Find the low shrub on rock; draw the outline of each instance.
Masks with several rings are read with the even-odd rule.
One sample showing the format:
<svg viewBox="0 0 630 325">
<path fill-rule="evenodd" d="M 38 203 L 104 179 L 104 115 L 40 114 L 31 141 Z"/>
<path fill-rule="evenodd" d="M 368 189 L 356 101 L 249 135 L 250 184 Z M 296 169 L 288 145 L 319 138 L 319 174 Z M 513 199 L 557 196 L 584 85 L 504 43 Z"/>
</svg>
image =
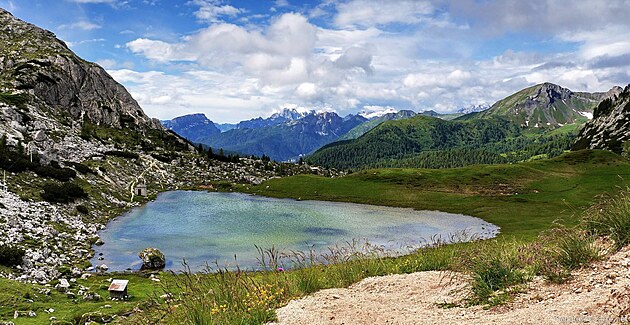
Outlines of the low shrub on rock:
<svg viewBox="0 0 630 325">
<path fill-rule="evenodd" d="M 77 199 L 82 198 L 87 198 L 87 194 L 81 187 L 76 184 L 72 183 L 64 183 L 60 185 L 52 183 L 44 185 L 43 190 L 44 190 L 41 196 L 45 201 L 59 203 L 65 203 L 72 202 Z"/>
<path fill-rule="evenodd" d="M 0 264 L 5 266 L 12 267 L 18 265 L 20 265 L 25 254 L 24 250 L 12 246 L 4 245 L 0 245 Z"/>
</svg>

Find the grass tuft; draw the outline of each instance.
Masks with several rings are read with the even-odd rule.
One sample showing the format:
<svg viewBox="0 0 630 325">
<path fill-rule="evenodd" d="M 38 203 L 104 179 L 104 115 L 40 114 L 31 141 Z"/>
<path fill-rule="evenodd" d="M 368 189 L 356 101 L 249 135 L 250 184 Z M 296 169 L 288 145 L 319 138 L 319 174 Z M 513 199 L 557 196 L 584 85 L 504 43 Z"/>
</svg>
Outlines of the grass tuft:
<svg viewBox="0 0 630 325">
<path fill-rule="evenodd" d="M 601 236 L 609 236 L 614 242 L 615 248 L 618 250 L 630 244 L 630 188 L 626 188 L 613 196 L 606 197 L 598 204 L 587 209 L 582 221 L 586 226 L 586 228 L 591 234 Z"/>
</svg>

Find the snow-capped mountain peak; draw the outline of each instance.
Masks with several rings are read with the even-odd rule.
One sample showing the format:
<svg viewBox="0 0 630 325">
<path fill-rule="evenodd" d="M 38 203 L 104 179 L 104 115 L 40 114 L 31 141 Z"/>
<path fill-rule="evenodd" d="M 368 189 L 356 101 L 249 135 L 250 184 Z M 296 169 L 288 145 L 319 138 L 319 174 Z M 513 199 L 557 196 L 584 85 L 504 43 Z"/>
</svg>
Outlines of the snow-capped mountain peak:
<svg viewBox="0 0 630 325">
<path fill-rule="evenodd" d="M 389 106 L 385 107 L 377 106 L 364 106 L 363 110 L 357 113 L 357 115 L 361 116 L 367 119 L 372 119 L 380 117 L 390 113 L 397 113 L 398 111 L 397 109 Z"/>
<path fill-rule="evenodd" d="M 278 112 L 274 113 L 270 116 L 270 119 L 273 119 L 284 118 L 288 120 L 296 120 L 302 118 L 306 116 L 314 113 L 315 111 L 304 108 L 298 107 L 295 107 L 291 108 L 284 108 Z"/>
</svg>

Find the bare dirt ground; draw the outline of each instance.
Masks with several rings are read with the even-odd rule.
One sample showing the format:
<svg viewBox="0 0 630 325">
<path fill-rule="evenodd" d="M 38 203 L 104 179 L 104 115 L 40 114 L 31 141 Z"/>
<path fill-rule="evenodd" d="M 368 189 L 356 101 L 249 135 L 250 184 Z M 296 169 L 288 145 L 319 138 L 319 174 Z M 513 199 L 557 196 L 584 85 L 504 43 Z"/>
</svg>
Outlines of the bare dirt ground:
<svg viewBox="0 0 630 325">
<path fill-rule="evenodd" d="M 465 295 L 466 285 L 460 280 L 453 280 L 453 274 L 436 272 L 422 272 L 404 275 L 396 275 L 368 278 L 346 289 L 326 289 L 301 299 L 292 301 L 286 306 L 277 310 L 278 324 L 575 324 L 579 323 L 602 324 L 630 323 L 630 245 L 606 259 L 574 272 L 571 281 L 561 285 L 546 284 L 543 279 L 535 279 L 512 301 L 498 307 L 487 309 L 478 306 L 445 308 L 440 306 L 445 303 L 459 303 Z"/>
</svg>

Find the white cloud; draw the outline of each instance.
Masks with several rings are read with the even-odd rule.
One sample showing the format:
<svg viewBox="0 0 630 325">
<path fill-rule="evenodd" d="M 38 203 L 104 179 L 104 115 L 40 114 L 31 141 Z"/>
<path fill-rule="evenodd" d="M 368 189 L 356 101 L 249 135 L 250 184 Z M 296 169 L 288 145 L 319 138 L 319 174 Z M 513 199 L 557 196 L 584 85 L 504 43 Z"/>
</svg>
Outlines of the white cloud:
<svg viewBox="0 0 630 325">
<path fill-rule="evenodd" d="M 347 69 L 358 68 L 363 69 L 366 73 L 370 74 L 373 72 L 371 64 L 372 60 L 372 56 L 367 50 L 357 47 L 350 47 L 338 58 L 334 61 L 334 65 L 342 69 Z"/>
<path fill-rule="evenodd" d="M 96 63 L 102 67 L 106 69 L 111 69 L 117 67 L 118 65 L 117 61 L 112 59 L 105 59 L 101 60 L 97 60 Z"/>
<path fill-rule="evenodd" d="M 215 121 L 232 121 L 266 115 L 272 110 L 284 107 L 290 102 L 300 107 L 334 109 L 341 114 L 353 113 L 362 108 L 378 107 L 446 112 L 471 105 L 490 104 L 523 88 L 545 81 L 556 83 L 576 91 L 605 91 L 616 84 L 630 80 L 630 42 L 627 38 L 628 23 L 614 14 L 604 27 L 596 27 L 601 18 L 590 18 L 582 28 L 570 17 L 573 5 L 557 13 L 537 12 L 531 8 L 560 9 L 555 2 L 524 3 L 510 0 L 491 6 L 472 0 L 432 2 L 410 1 L 387 1 L 377 2 L 356 0 L 343 2 L 325 2 L 319 5 L 318 20 L 328 20 L 330 27 L 317 26 L 302 13 L 282 13 L 261 24 L 240 24 L 216 21 L 176 41 L 145 37 L 127 43 L 126 47 L 133 53 L 148 59 L 151 67 L 165 66 L 164 71 L 185 71 L 181 74 L 152 71 L 141 73 L 128 70 L 115 70 L 115 77 L 123 79 L 150 115 L 165 118 L 190 112 L 204 112 Z M 487 41 L 503 42 L 502 36 L 511 31 L 524 38 L 509 42 L 526 50 L 513 50 L 507 46 L 498 53 L 496 43 L 488 45 Z M 237 22 L 242 11 L 236 9 L 214 17 L 219 20 L 228 17 Z M 550 44 L 527 47 L 530 42 L 549 42 L 560 50 L 538 50 Z M 603 5 L 586 3 L 593 12 L 610 13 Z M 509 19 L 500 17 L 496 26 L 484 22 L 502 14 L 511 15 Z M 550 31 L 546 35 L 536 23 L 537 15 L 542 16 L 540 24 Z M 573 27 L 567 28 L 552 21 L 554 16 Z M 228 4 L 205 0 L 208 5 L 221 7 Z M 575 14 L 581 18 L 585 9 L 577 8 Z M 528 34 L 545 35 L 526 39 Z M 612 0 L 613 9 L 619 3 Z"/>
<path fill-rule="evenodd" d="M 628 27 L 630 21 L 626 18 L 630 16 L 630 7 L 627 0 L 594 1 L 588 0 L 552 0 L 530 1 L 513 0 L 491 1 L 461 0 L 446 0 L 445 3 L 450 15 L 455 19 L 464 20 L 475 28 L 494 34 L 503 34 L 507 32 L 525 31 L 542 33 L 548 35 L 554 35 L 564 32 L 599 29 L 612 23 L 621 23 Z"/>
<path fill-rule="evenodd" d="M 91 22 L 83 20 L 70 24 L 63 24 L 57 27 L 60 29 L 78 29 L 82 30 L 89 31 L 102 28 L 102 26 L 98 24 Z"/>
<path fill-rule="evenodd" d="M 314 97 L 317 93 L 317 86 L 313 83 L 301 83 L 297 88 L 295 92 L 298 96 L 307 98 Z"/>
<path fill-rule="evenodd" d="M 290 6 L 290 4 L 288 0 L 275 0 L 274 2 L 274 6 L 277 7 L 285 7 Z"/>
<path fill-rule="evenodd" d="M 348 2 L 341 2 L 336 5 L 337 13 L 334 19 L 334 23 L 338 26 L 344 27 L 353 26 L 371 26 L 388 24 L 393 23 L 416 24 L 421 22 L 435 11 L 431 3 L 427 1 L 407 0 L 399 0 L 395 1 L 387 0 L 353 0 Z"/>
<path fill-rule="evenodd" d="M 219 0 L 194 0 L 190 1 L 191 4 L 199 6 L 199 8 L 195 13 L 195 17 L 200 20 L 211 23 L 217 23 L 223 20 L 219 17 L 225 16 L 230 17 L 234 17 L 238 15 L 243 12 L 243 10 L 230 5 L 224 4 Z"/>
<path fill-rule="evenodd" d="M 106 40 L 102 38 L 98 38 L 96 39 L 90 39 L 73 42 L 71 41 L 65 41 L 68 46 L 72 48 L 80 45 L 92 43 L 100 43 L 106 41 Z"/>
</svg>

